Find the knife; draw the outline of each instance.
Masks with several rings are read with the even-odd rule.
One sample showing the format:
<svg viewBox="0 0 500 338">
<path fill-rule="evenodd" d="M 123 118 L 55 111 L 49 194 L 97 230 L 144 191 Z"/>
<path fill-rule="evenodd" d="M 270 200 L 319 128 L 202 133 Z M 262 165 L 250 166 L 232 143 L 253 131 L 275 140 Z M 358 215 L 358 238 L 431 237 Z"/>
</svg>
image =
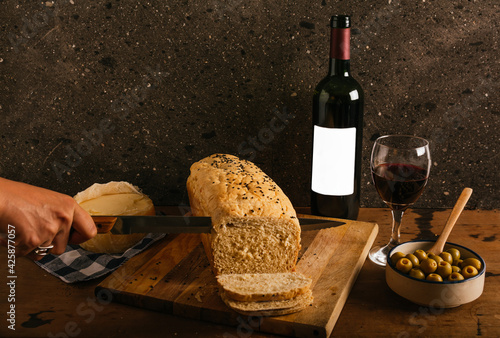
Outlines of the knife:
<svg viewBox="0 0 500 338">
<path fill-rule="evenodd" d="M 167 216 L 163 215 L 161 216 L 91 216 L 96 225 L 98 233 L 106 233 L 110 231 L 114 234 L 151 233 L 210 233 L 212 226 L 211 217 L 189 216 Z M 298 218 L 302 231 L 315 230 L 339 226 L 345 224 L 345 222 L 315 218 Z"/>
</svg>

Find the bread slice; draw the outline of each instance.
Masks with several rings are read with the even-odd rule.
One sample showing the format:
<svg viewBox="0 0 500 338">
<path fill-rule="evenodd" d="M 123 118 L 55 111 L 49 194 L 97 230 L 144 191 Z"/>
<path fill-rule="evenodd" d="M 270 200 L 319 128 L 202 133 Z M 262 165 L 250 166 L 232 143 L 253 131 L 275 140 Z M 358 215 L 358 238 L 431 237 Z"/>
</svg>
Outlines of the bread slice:
<svg viewBox="0 0 500 338">
<path fill-rule="evenodd" d="M 309 291 L 312 280 L 297 272 L 287 272 L 285 273 L 242 274 L 227 274 L 217 276 L 217 281 L 220 286 L 228 297 L 234 300 L 248 302 L 253 301 L 285 300 L 294 298 Z"/>
<path fill-rule="evenodd" d="M 233 216 L 220 219 L 212 218 L 213 226 L 209 242 L 209 248 L 207 254 L 213 263 L 215 274 L 271 273 L 292 271 L 295 267 L 298 253 L 301 233 L 300 229 L 292 220 L 272 217 L 247 216 L 243 217 Z"/>
<path fill-rule="evenodd" d="M 221 297 L 225 304 L 232 309 L 241 314 L 249 316 L 276 316 L 290 314 L 303 310 L 313 303 L 313 298 L 311 290 L 291 299 L 285 300 L 254 302 L 244 302 L 233 300 L 226 295 L 224 291 L 221 292 Z"/>
</svg>

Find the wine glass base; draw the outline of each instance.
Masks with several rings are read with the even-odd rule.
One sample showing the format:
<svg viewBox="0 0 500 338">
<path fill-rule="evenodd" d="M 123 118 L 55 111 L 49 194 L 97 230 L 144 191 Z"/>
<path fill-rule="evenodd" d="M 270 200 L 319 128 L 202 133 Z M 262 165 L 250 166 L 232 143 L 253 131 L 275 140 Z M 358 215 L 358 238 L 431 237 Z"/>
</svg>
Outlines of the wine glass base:
<svg viewBox="0 0 500 338">
<path fill-rule="evenodd" d="M 372 262 L 380 266 L 384 266 L 385 267 L 387 263 L 387 256 L 388 252 L 392 249 L 393 246 L 385 245 L 387 246 L 382 247 L 378 247 L 378 246 L 371 249 L 369 253 L 369 257 Z"/>
</svg>

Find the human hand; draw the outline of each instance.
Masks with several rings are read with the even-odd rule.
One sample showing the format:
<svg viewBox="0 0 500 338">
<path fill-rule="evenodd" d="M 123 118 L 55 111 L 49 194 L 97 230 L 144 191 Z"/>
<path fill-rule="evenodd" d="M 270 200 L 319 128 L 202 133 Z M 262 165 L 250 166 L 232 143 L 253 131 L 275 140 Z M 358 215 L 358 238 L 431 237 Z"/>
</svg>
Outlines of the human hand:
<svg viewBox="0 0 500 338">
<path fill-rule="evenodd" d="M 17 256 L 28 256 L 35 260 L 39 260 L 43 257 L 32 253 L 38 247 L 54 245 L 50 252 L 54 254 L 62 254 L 65 250 L 67 244 L 79 244 L 95 236 L 97 232 L 95 225 L 90 215 L 77 204 L 72 197 L 53 191 L 18 182 L 0 178 L 0 236 L 7 233 L 7 228 L 9 224 L 15 227 L 15 244 Z M 7 245 L 6 239 L 1 237 L 0 242 L 3 246 Z"/>
</svg>

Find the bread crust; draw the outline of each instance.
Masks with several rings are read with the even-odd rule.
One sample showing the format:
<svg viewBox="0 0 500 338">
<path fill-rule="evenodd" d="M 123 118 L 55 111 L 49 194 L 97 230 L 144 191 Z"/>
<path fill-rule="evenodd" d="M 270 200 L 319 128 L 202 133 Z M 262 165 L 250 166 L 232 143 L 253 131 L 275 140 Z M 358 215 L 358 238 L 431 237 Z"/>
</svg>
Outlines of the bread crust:
<svg viewBox="0 0 500 338">
<path fill-rule="evenodd" d="M 240 159 L 235 156 L 226 154 L 214 154 L 193 164 L 190 169 L 191 173 L 187 181 L 187 190 L 193 215 L 208 214 L 213 217 L 236 216 L 270 216 L 280 218 L 289 218 L 299 226 L 296 213 L 290 201 L 277 184 L 266 174 L 252 162 Z"/>
<path fill-rule="evenodd" d="M 207 256 L 216 275 L 226 273 L 216 261 L 213 254 L 218 250 L 216 242 L 217 235 L 228 223 L 228 219 L 236 217 L 270 217 L 289 221 L 297 234 L 294 239 L 294 251 L 292 255 L 293 265 L 285 268 L 277 267 L 276 271 L 266 271 L 270 272 L 279 272 L 290 271 L 294 270 L 300 247 L 300 226 L 294 209 L 289 199 L 274 181 L 252 162 L 240 159 L 235 156 L 226 154 L 213 154 L 193 164 L 190 169 L 191 173 L 187 181 L 187 188 L 192 214 L 196 216 L 212 216 L 213 233 L 201 235 L 202 240 Z M 239 271 L 244 272 L 264 272 L 262 271 Z"/>
</svg>

